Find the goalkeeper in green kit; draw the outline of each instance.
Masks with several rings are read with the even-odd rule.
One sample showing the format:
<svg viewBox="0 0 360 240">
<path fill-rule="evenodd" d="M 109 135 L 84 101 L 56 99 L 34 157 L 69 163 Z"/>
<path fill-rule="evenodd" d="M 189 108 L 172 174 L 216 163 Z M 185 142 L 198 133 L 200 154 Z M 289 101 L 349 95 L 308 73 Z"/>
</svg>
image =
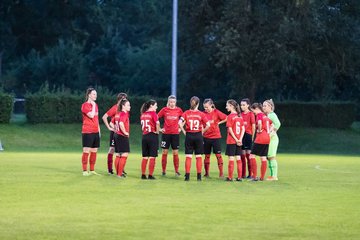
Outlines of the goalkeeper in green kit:
<svg viewBox="0 0 360 240">
<path fill-rule="evenodd" d="M 272 122 L 272 124 L 270 128 L 270 141 L 268 153 L 268 159 L 270 172 L 270 176 L 265 180 L 272 181 L 277 181 L 278 179 L 278 166 L 276 158 L 277 150 L 279 142 L 279 138 L 278 137 L 277 132 L 281 125 L 281 124 L 277 116 L 274 112 L 275 107 L 274 103 L 272 99 L 268 99 L 270 100 L 265 100 L 263 104 L 263 109 L 267 116 Z"/>
</svg>

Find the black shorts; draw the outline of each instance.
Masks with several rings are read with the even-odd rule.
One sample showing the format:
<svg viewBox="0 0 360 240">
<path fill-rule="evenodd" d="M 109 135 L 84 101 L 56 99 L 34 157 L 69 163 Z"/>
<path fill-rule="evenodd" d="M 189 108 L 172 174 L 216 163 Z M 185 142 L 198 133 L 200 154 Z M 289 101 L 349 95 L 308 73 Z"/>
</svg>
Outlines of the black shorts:
<svg viewBox="0 0 360 240">
<path fill-rule="evenodd" d="M 173 150 L 175 150 L 179 149 L 179 134 L 162 134 L 161 148 L 165 149 L 169 149 L 170 145 Z"/>
<path fill-rule="evenodd" d="M 211 154 L 211 148 L 213 149 L 213 153 L 216 154 L 220 154 L 221 152 L 221 146 L 220 137 L 219 139 L 215 139 L 205 138 L 203 139 L 204 145 L 204 154 Z"/>
<path fill-rule="evenodd" d="M 237 156 L 241 155 L 242 149 L 240 148 L 242 147 L 235 144 L 227 144 L 226 149 L 226 155 L 229 156 Z"/>
<path fill-rule="evenodd" d="M 267 144 L 262 144 L 254 143 L 251 150 L 251 153 L 258 156 L 264 156 L 266 157 L 268 153 L 268 151 L 269 145 Z"/>
<path fill-rule="evenodd" d="M 99 148 L 100 146 L 100 138 L 99 133 L 83 133 L 82 136 L 82 146 L 84 147 L 95 148 Z"/>
<path fill-rule="evenodd" d="M 114 133 L 115 151 L 117 153 L 126 153 L 130 152 L 130 149 L 129 138 L 118 134 Z"/>
<path fill-rule="evenodd" d="M 192 154 L 195 152 L 196 155 L 199 155 L 204 153 L 203 138 L 202 133 L 200 132 L 194 133 L 188 132 L 190 133 L 186 133 L 185 142 L 185 154 Z"/>
<path fill-rule="evenodd" d="M 142 156 L 145 157 L 157 157 L 158 155 L 158 145 L 159 147 L 158 135 L 152 132 L 142 136 Z"/>
<path fill-rule="evenodd" d="M 110 131 L 109 146 L 111 147 L 115 147 L 114 132 L 112 131 Z"/>
<path fill-rule="evenodd" d="M 252 135 L 247 133 L 245 133 L 242 140 L 242 149 L 245 150 L 251 150 L 252 146 L 253 142 L 252 144 Z"/>
</svg>

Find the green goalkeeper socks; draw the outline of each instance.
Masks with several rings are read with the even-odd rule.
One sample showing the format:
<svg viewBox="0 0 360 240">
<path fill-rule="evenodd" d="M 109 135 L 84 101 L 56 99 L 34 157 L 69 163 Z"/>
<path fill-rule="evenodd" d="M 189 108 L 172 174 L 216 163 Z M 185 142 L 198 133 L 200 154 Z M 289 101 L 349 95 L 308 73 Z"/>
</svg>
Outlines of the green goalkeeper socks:
<svg viewBox="0 0 360 240">
<path fill-rule="evenodd" d="M 272 172 L 271 176 L 276 177 L 277 177 L 278 173 L 278 167 L 277 160 L 275 159 L 270 161 L 271 163 L 272 169 L 271 174 Z"/>
</svg>

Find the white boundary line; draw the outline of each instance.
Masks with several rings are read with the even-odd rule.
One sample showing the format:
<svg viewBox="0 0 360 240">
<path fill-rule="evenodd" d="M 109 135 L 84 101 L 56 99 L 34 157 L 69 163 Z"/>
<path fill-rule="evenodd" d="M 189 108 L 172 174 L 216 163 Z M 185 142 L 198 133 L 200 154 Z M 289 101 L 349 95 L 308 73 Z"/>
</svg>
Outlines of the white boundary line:
<svg viewBox="0 0 360 240">
<path fill-rule="evenodd" d="M 326 171 L 338 173 L 351 174 L 353 174 L 353 172 L 341 171 L 334 170 L 330 169 L 325 169 L 320 167 L 320 165 L 317 165 L 313 168 L 317 169 L 315 170 Z"/>
</svg>

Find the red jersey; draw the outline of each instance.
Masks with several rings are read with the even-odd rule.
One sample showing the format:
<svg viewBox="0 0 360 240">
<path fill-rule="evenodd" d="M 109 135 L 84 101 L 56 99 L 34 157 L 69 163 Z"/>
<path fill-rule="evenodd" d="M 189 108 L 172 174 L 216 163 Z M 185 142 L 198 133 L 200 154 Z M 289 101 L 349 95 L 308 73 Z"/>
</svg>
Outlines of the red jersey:
<svg viewBox="0 0 360 240">
<path fill-rule="evenodd" d="M 227 115 L 216 109 L 213 110 L 213 111 L 209 113 L 204 111 L 204 113 L 209 120 L 210 121 L 210 125 L 209 129 L 205 132 L 203 136 L 204 138 L 215 139 L 221 138 L 220 128 L 219 127 L 218 123 L 221 121 L 225 120 L 227 117 Z"/>
<path fill-rule="evenodd" d="M 236 113 L 232 113 L 228 115 L 227 120 L 226 126 L 228 129 L 228 131 L 226 143 L 229 144 L 236 144 L 236 142 L 234 138 L 231 135 L 229 131 L 229 128 L 231 128 L 233 132 L 237 139 L 240 139 L 241 135 L 242 127 L 244 126 L 244 122 L 242 118 L 243 117 L 238 116 L 238 114 Z"/>
<path fill-rule="evenodd" d="M 261 125 L 261 129 L 257 131 L 255 141 L 253 142 L 260 144 L 269 144 L 270 142 L 270 135 L 269 137 L 271 121 L 264 113 L 260 113 L 256 115 L 256 124 L 258 129 L 258 122 L 261 121 L 262 127 Z"/>
<path fill-rule="evenodd" d="M 130 133 L 130 129 L 129 114 L 126 112 L 122 111 L 118 113 L 117 113 L 112 120 L 113 124 L 114 122 L 115 129 L 115 133 L 116 133 L 123 136 L 128 137 L 129 137 L 129 135 L 125 135 L 120 128 L 120 123 L 122 122 L 124 125 L 125 131 L 128 133 Z"/>
<path fill-rule="evenodd" d="M 115 115 L 116 115 L 118 106 L 117 104 L 113 105 L 106 113 L 108 116 L 108 118 L 109 116 L 112 120 Z"/>
<path fill-rule="evenodd" d="M 95 114 L 93 118 L 90 118 L 86 115 L 91 112 L 92 112 L 92 104 L 87 102 L 86 102 L 82 104 L 81 109 L 83 121 L 82 128 L 82 133 L 98 133 L 99 131 L 98 112 L 98 107 L 96 103 L 95 105 Z"/>
<path fill-rule="evenodd" d="M 141 122 L 143 136 L 151 132 L 156 133 L 156 125 L 158 121 L 158 117 L 155 111 L 147 111 L 142 114 L 140 118 Z"/>
<path fill-rule="evenodd" d="M 208 123 L 209 121 L 204 113 L 198 110 L 187 110 L 182 114 L 181 118 L 184 119 L 185 123 L 185 131 L 194 133 L 203 131 L 202 130 L 202 126 L 206 125 L 207 121 Z"/>
<path fill-rule="evenodd" d="M 164 118 L 164 134 L 179 134 L 179 124 L 178 126 L 179 119 L 183 113 L 183 111 L 178 107 L 174 107 L 176 108 L 172 109 L 168 107 L 163 107 L 158 114 L 158 118 Z"/>
<path fill-rule="evenodd" d="M 245 132 L 251 135 L 253 134 L 252 124 L 255 124 L 255 117 L 254 113 L 249 111 L 250 112 L 244 113 L 246 112 L 242 112 L 241 115 L 243 119 L 245 128 Z"/>
</svg>

